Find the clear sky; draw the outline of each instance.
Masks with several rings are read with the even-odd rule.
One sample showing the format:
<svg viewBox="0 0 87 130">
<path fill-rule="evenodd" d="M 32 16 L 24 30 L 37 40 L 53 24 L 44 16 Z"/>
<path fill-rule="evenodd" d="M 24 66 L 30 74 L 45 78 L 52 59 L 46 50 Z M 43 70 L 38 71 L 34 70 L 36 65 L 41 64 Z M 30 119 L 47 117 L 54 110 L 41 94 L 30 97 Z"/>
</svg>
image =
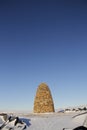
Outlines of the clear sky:
<svg viewBox="0 0 87 130">
<path fill-rule="evenodd" d="M 7 110 L 11 109 L 18 110 L 33 110 L 34 97 L 38 86 L 41 82 L 45 82 L 49 87 L 51 91 L 54 100 L 55 108 L 59 108 L 84 104 L 87 104 L 87 1 L 85 0 L 42 0 L 0 0 L 0 110 Z"/>
</svg>

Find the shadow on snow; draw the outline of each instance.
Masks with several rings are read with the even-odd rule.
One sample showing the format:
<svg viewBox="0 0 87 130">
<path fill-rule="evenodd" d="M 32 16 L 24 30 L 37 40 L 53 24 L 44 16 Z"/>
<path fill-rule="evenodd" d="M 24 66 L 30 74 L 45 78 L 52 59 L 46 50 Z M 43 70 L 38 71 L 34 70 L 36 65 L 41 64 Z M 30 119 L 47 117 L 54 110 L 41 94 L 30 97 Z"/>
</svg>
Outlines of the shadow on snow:
<svg viewBox="0 0 87 130">
<path fill-rule="evenodd" d="M 31 125 L 30 121 L 32 120 L 25 118 L 19 118 L 25 123 L 27 123 L 25 124 L 29 127 Z"/>
</svg>

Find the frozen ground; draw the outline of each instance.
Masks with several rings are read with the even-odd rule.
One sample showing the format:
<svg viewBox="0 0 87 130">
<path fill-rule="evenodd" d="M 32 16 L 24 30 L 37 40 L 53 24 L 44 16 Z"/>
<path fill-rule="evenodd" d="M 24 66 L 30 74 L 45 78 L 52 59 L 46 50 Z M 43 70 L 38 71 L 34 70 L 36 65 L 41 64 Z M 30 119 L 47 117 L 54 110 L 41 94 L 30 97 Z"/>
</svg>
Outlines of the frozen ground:
<svg viewBox="0 0 87 130">
<path fill-rule="evenodd" d="M 48 114 L 50 113 L 46 114 L 34 114 L 30 113 L 29 115 L 29 113 L 25 114 L 27 113 L 24 114 L 20 113 L 22 114 L 15 113 L 16 116 L 16 114 L 21 118 L 19 119 L 23 119 L 23 120 L 27 125 L 27 130 L 62 130 L 64 128 L 74 128 L 78 126 L 83 125 L 85 119 L 87 115 L 87 114 L 85 114 L 78 116 L 74 116 L 80 114 L 76 112 L 72 113 L 56 113 Z M 0 122 L 1 123 L 2 123 L 1 119 Z M 16 130 L 20 130 L 18 129 L 16 128 Z M 3 130 L 5 130 L 4 128 Z"/>
<path fill-rule="evenodd" d="M 81 116 L 80 115 L 80 119 L 79 116 L 74 118 L 72 118 L 75 114 L 76 113 L 70 114 L 56 114 L 58 113 L 54 114 L 40 115 L 30 117 L 30 123 L 29 130 L 62 130 L 64 128 L 74 128 L 83 124 L 84 120 L 86 116 L 86 114 Z M 82 121 L 81 119 L 82 117 Z"/>
</svg>

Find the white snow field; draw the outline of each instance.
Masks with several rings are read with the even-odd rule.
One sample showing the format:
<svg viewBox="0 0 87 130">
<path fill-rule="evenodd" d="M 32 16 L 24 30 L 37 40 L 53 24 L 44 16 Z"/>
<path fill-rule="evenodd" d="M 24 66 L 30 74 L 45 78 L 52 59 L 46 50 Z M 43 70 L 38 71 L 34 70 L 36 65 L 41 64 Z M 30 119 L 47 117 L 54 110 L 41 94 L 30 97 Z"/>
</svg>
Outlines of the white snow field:
<svg viewBox="0 0 87 130">
<path fill-rule="evenodd" d="M 81 112 L 79 113 L 75 112 L 73 113 L 55 113 L 39 114 L 28 113 L 26 114 L 20 114 L 16 113 L 18 114 L 15 113 L 15 115 L 18 115 L 21 120 L 23 120 L 27 127 L 25 128 L 27 129 L 23 129 L 20 125 L 18 127 L 18 124 L 15 128 L 14 125 L 12 123 L 8 123 L 7 125 L 8 126 L 1 129 L 2 130 L 63 130 L 63 128 L 70 128 L 67 130 L 75 128 L 79 126 L 82 126 L 83 125 L 85 120 L 87 117 L 87 113 L 83 114 L 81 114 Z M 2 124 L 2 120 L 0 117 L 0 124 Z M 87 120 L 85 124 L 86 126 L 87 128 Z M 80 114 L 82 115 L 77 116 L 75 116 L 79 114 Z M 10 125 L 11 127 L 13 129 L 10 129 Z"/>
</svg>

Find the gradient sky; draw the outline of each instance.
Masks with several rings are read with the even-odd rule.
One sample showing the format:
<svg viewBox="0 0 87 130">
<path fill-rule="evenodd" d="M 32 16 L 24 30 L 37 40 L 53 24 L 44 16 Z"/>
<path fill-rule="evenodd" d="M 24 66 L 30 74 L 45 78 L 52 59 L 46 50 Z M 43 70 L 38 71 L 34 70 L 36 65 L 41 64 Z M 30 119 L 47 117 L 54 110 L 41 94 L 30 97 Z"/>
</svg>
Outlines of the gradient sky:
<svg viewBox="0 0 87 130">
<path fill-rule="evenodd" d="M 0 110 L 33 110 L 34 97 L 38 86 L 41 82 L 45 82 L 49 87 L 51 91 L 56 109 L 59 108 L 70 106 L 80 105 L 87 104 L 87 1 L 85 0 L 42 0 L 0 0 Z"/>
</svg>

